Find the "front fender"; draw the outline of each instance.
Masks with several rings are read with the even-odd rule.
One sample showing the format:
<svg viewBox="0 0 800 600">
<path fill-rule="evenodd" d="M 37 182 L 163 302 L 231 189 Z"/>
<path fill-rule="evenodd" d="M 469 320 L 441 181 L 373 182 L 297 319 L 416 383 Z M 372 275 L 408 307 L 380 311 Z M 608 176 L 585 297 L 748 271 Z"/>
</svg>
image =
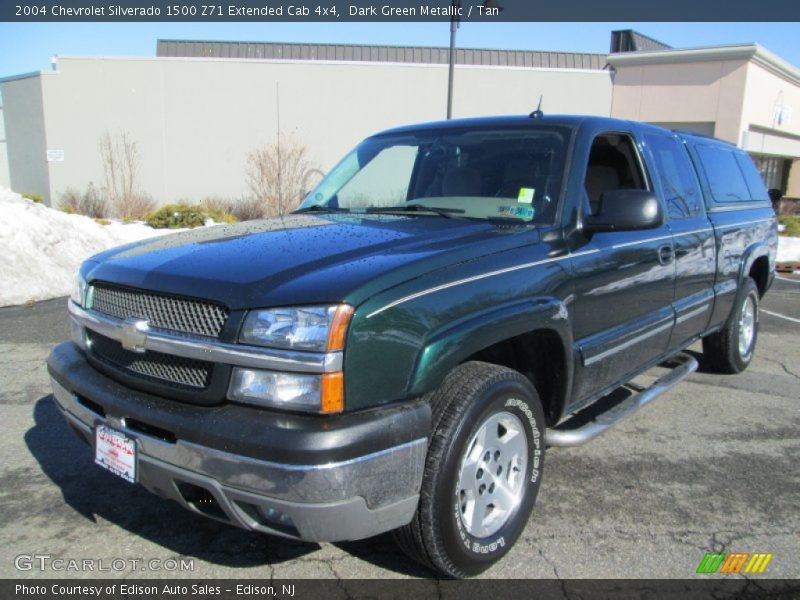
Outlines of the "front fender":
<svg viewBox="0 0 800 600">
<path fill-rule="evenodd" d="M 436 389 L 451 370 L 472 355 L 495 344 L 523 334 L 539 330 L 552 330 L 559 336 L 565 353 L 572 349 L 572 337 L 567 306 L 556 298 L 538 298 L 494 307 L 452 323 L 446 328 L 430 336 L 418 356 L 409 384 L 409 396 L 418 396 Z M 572 381 L 572 362 L 566 355 L 562 357 L 566 366 L 567 382 Z"/>
</svg>

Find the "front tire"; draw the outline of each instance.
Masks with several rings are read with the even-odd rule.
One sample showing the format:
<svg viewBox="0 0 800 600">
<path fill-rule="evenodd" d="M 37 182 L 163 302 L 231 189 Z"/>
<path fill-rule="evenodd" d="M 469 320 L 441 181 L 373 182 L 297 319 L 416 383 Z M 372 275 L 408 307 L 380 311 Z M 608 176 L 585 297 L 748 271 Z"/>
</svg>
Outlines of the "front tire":
<svg viewBox="0 0 800 600">
<path fill-rule="evenodd" d="M 396 541 L 408 555 L 444 576 L 458 578 L 475 575 L 488 568 L 508 552 L 523 531 L 534 505 L 541 480 L 545 449 L 544 438 L 545 421 L 541 403 L 535 389 L 522 374 L 507 368 L 482 362 L 468 362 L 454 369 L 431 398 L 434 424 L 428 452 L 418 508 L 411 523 L 394 533 Z"/>
<path fill-rule="evenodd" d="M 744 371 L 750 363 L 753 357 L 758 337 L 758 318 L 759 296 L 758 289 L 753 279 L 748 277 L 744 280 L 737 295 L 736 303 L 731 314 L 724 327 L 720 331 L 703 338 L 703 353 L 712 370 L 719 373 L 734 374 Z"/>
</svg>

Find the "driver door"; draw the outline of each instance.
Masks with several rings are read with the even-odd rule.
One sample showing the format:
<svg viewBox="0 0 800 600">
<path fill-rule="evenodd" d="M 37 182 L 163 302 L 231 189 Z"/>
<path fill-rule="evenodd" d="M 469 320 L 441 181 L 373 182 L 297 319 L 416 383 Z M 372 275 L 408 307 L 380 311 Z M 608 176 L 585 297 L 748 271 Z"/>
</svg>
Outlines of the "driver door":
<svg viewBox="0 0 800 600">
<path fill-rule="evenodd" d="M 667 225 L 663 224 L 657 228 L 637 231 L 617 231 L 588 234 L 578 233 L 576 246 L 572 248 L 571 266 L 574 278 L 574 299 L 570 307 L 573 317 L 576 363 L 572 407 L 579 407 L 592 401 L 626 378 L 666 352 L 674 320 L 672 305 L 675 281 L 675 265 L 672 235 Z M 641 150 L 631 131 L 599 132 L 594 138 L 585 165 L 583 214 L 596 214 L 605 192 L 618 189 L 652 189 L 640 155 Z"/>
</svg>

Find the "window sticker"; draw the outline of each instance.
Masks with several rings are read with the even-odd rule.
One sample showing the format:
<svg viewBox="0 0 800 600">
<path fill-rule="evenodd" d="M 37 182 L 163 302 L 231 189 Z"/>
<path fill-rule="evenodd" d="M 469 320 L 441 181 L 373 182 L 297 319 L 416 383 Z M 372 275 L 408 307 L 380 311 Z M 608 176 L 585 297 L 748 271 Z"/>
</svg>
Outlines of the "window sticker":
<svg viewBox="0 0 800 600">
<path fill-rule="evenodd" d="M 528 204 L 532 204 L 534 198 L 535 192 L 535 188 L 529 188 L 523 187 L 520 188 L 517 201 L 520 203 Z"/>
<path fill-rule="evenodd" d="M 499 215 L 505 217 L 513 217 L 528 220 L 532 220 L 534 216 L 534 209 L 532 206 L 520 205 L 515 206 L 500 206 L 496 209 Z"/>
</svg>

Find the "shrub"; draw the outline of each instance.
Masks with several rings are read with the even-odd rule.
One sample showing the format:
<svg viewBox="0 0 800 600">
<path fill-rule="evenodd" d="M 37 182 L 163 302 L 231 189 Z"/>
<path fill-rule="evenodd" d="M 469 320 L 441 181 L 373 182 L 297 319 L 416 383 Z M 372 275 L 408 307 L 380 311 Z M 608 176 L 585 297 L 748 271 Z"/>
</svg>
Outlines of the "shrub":
<svg viewBox="0 0 800 600">
<path fill-rule="evenodd" d="M 214 196 L 215 197 L 207 197 L 201 200 L 200 205 L 215 222 L 220 223 L 229 223 L 241 220 L 235 212 L 236 203 L 228 199 Z"/>
<path fill-rule="evenodd" d="M 23 193 L 20 195 L 24 198 L 31 200 L 36 203 L 43 203 L 43 197 L 41 194 Z"/>
<path fill-rule="evenodd" d="M 243 197 L 237 201 L 232 209 L 232 213 L 241 221 L 246 221 L 266 218 L 266 207 L 259 199 L 254 197 L 248 198 Z"/>
<path fill-rule="evenodd" d="M 307 148 L 294 135 L 277 143 L 256 149 L 247 154 L 246 180 L 252 196 L 263 208 L 263 216 L 278 216 L 286 214 L 297 208 L 304 196 L 320 178 L 322 174 L 314 165 L 309 157 Z"/>
<path fill-rule="evenodd" d="M 224 212 L 231 213 L 233 202 L 225 198 L 217 196 L 211 196 L 203 198 L 200 202 L 200 205 L 207 210 L 216 210 Z"/>
<path fill-rule="evenodd" d="M 800 237 L 800 216 L 784 215 L 779 216 L 779 223 L 785 226 L 785 230 L 780 235 Z"/>
<path fill-rule="evenodd" d="M 267 213 L 266 206 L 259 198 L 253 197 L 243 197 L 233 202 L 229 211 L 234 216 L 240 221 L 247 221 L 265 218 Z"/>
<path fill-rule="evenodd" d="M 214 216 L 215 210 L 226 215 L 221 215 L 223 222 L 229 222 L 231 217 L 237 221 L 247 221 L 266 217 L 266 206 L 259 198 L 253 197 L 243 197 L 237 200 L 213 196 L 204 198 L 200 203 L 209 213 L 212 218 L 219 220 Z"/>
<path fill-rule="evenodd" d="M 212 219 L 216 223 L 232 223 L 238 220 L 235 216 L 225 211 L 217 209 L 205 209 L 207 217 Z"/>
<path fill-rule="evenodd" d="M 111 224 L 111 221 L 107 219 L 103 218 L 95 218 L 94 220 L 97 224 L 105 226 Z"/>
<path fill-rule="evenodd" d="M 227 223 L 236 221 L 235 217 L 225 212 L 218 210 L 209 210 L 200 205 L 170 204 L 162 207 L 148 215 L 145 220 L 152 228 L 191 228 L 203 226 L 209 217 L 218 223 Z"/>
<path fill-rule="evenodd" d="M 135 193 L 126 198 L 123 205 L 117 207 L 118 216 L 123 219 L 140 220 L 144 218 L 156 209 L 156 204 L 154 200 L 145 194 Z"/>
<path fill-rule="evenodd" d="M 204 225 L 205 221 L 205 211 L 200 207 L 194 207 L 187 205 L 170 204 L 162 207 L 148 215 L 145 219 L 148 225 L 154 228 L 191 228 Z"/>
<path fill-rule="evenodd" d="M 107 204 L 104 198 L 98 194 L 92 183 L 89 183 L 85 192 L 82 193 L 72 188 L 67 188 L 60 196 L 59 207 L 65 212 L 72 214 L 78 214 L 88 216 L 94 218 L 102 218 L 107 216 L 108 210 Z"/>
</svg>

